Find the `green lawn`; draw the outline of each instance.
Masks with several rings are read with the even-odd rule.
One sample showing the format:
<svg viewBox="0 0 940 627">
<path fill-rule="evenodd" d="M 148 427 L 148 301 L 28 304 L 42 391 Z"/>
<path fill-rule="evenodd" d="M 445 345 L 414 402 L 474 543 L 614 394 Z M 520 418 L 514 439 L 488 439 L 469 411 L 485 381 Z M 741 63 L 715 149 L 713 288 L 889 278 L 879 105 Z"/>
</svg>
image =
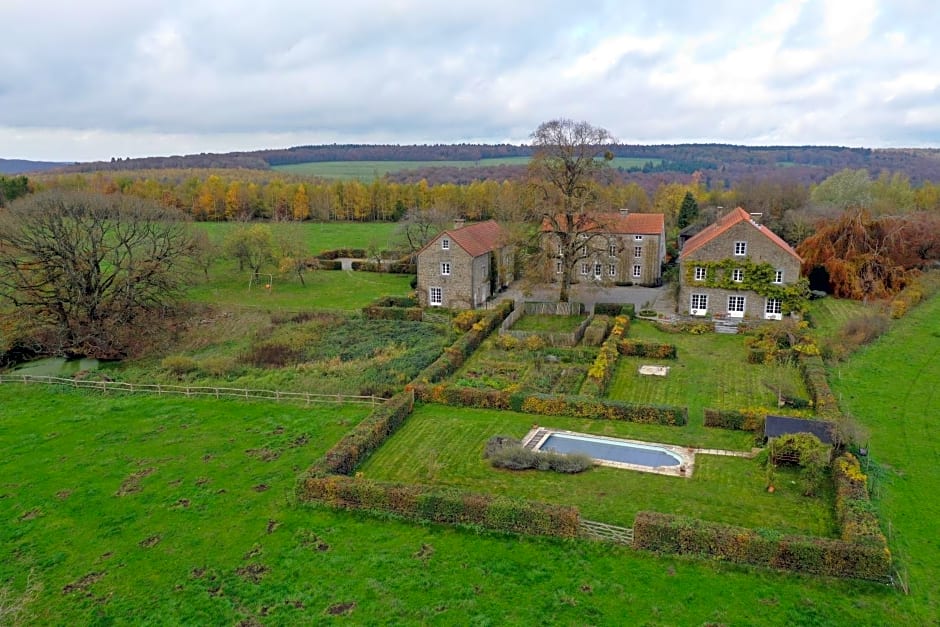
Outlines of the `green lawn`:
<svg viewBox="0 0 940 627">
<path fill-rule="evenodd" d="M 699 335 L 668 333 L 657 330 L 652 324 L 644 321 L 634 321 L 629 331 L 628 338 L 677 345 L 677 360 L 628 357 L 621 357 L 608 390 L 609 398 L 644 404 L 656 404 L 685 406 L 689 408 L 691 426 L 702 424 L 705 408 L 724 409 L 739 409 L 751 407 L 763 407 L 775 412 L 794 413 L 790 411 L 777 409 L 777 396 L 767 385 L 781 386 L 800 397 L 809 399 L 796 365 L 746 364 L 747 350 L 742 336 L 711 333 Z M 645 364 L 671 366 L 666 377 L 639 375 L 638 368 Z"/>
<path fill-rule="evenodd" d="M 366 477 L 409 483 L 431 483 L 459 486 L 473 491 L 511 495 L 578 506 L 586 518 L 632 527 L 635 512 L 650 509 L 752 527 L 762 527 L 815 535 L 829 535 L 834 532 L 831 508 L 831 493 L 815 498 L 802 497 L 794 476 L 780 479 L 783 490 L 768 495 L 763 467 L 751 459 L 697 455 L 695 472 L 690 479 L 601 467 L 574 476 L 535 471 L 519 472 L 492 469 L 481 454 L 485 441 L 495 434 L 523 437 L 535 420 L 541 425 L 583 432 L 638 438 L 677 444 L 697 444 L 720 447 L 747 448 L 750 440 L 746 434 L 715 431 L 710 438 L 687 435 L 682 428 L 655 428 L 627 423 L 537 416 L 507 412 L 425 405 L 419 408 L 400 431 L 393 436 L 361 469 Z"/>
<path fill-rule="evenodd" d="M 821 339 L 834 337 L 846 322 L 858 316 L 878 310 L 878 306 L 867 304 L 858 301 L 828 297 L 809 302 L 809 314 L 813 322 L 814 333 Z"/>
<path fill-rule="evenodd" d="M 528 165 L 530 157 L 503 157 L 468 161 L 445 160 L 437 161 L 348 161 L 314 162 L 273 166 L 273 170 L 297 175 L 312 176 L 330 179 L 357 179 L 367 181 L 382 177 L 387 174 L 401 171 L 434 167 L 455 167 L 459 168 L 484 167 L 503 165 Z M 649 159 L 634 157 L 617 157 L 610 163 L 610 167 L 627 169 L 634 167 L 642 168 L 645 163 L 651 162 L 655 165 L 661 164 L 661 159 Z"/>
<path fill-rule="evenodd" d="M 530 314 L 522 316 L 513 326 L 511 329 L 521 331 L 530 331 L 550 333 L 569 333 L 575 331 L 579 325 L 584 321 L 585 317 L 580 315 L 570 316 Z"/>
<path fill-rule="evenodd" d="M 246 271 L 239 272 L 233 262 L 219 262 L 211 272 L 207 281 L 200 276 L 186 294 L 189 300 L 223 306 L 242 306 L 267 309 L 284 309 L 288 310 L 317 309 L 356 310 L 385 295 L 405 296 L 411 292 L 410 282 L 413 277 L 409 275 L 365 272 L 324 270 L 305 273 L 305 287 L 295 275 L 282 275 L 272 270 L 262 274 L 263 284 L 256 283 L 249 289 L 250 272 Z M 270 290 L 263 286 L 273 277 Z"/>
<path fill-rule="evenodd" d="M 276 236 L 279 232 L 292 233 L 299 233 L 308 246 L 310 253 L 315 254 L 325 250 L 344 248 L 357 248 L 366 249 L 374 243 L 380 250 L 393 248 L 394 234 L 397 224 L 386 222 L 366 222 L 362 223 L 346 222 L 265 222 Z M 206 230 L 214 241 L 222 242 L 229 231 L 246 226 L 242 223 L 234 222 L 197 222 L 195 226 Z"/>
<path fill-rule="evenodd" d="M 875 491 L 882 521 L 902 575 L 909 583 L 911 594 L 906 604 L 912 611 L 909 624 L 936 624 L 940 618 L 940 544 L 936 541 L 940 515 L 940 452 L 937 419 L 940 414 L 940 394 L 936 391 L 940 377 L 940 297 L 936 297 L 915 308 L 904 318 L 895 322 L 893 330 L 834 369 L 830 377 L 831 384 L 843 407 L 871 429 L 871 453 L 884 467 L 884 474 L 876 482 Z"/>
</svg>

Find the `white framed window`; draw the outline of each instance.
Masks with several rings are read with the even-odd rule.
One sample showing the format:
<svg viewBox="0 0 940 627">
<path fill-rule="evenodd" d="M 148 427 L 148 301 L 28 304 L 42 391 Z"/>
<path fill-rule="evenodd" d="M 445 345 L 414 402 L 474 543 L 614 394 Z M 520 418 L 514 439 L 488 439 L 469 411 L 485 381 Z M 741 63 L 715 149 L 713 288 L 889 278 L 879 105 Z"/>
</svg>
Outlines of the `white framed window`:
<svg viewBox="0 0 940 627">
<path fill-rule="evenodd" d="M 616 277 L 617 273 L 617 268 L 616 264 L 609 264 L 608 267 L 608 273 L 610 277 Z"/>
<path fill-rule="evenodd" d="M 746 255 L 747 245 L 747 241 L 734 241 L 734 256 L 742 256 Z"/>
<path fill-rule="evenodd" d="M 449 276 L 451 273 L 451 266 L 450 262 L 442 262 L 441 265 L 441 275 L 444 276 Z"/>
<path fill-rule="evenodd" d="M 641 265 L 633 265 L 633 269 L 632 274 L 633 278 L 639 278 L 641 277 L 642 267 Z"/>
<path fill-rule="evenodd" d="M 691 315 L 699 315 L 703 316 L 707 314 L 708 304 L 708 296 L 705 294 L 692 294 L 691 296 L 690 311 Z"/>
<path fill-rule="evenodd" d="M 441 306 L 443 301 L 442 296 L 442 288 L 438 287 L 429 287 L 429 304 L 432 306 Z"/>
<path fill-rule="evenodd" d="M 587 276 L 590 272 L 590 264 L 586 263 L 582 263 L 581 266 L 581 275 Z"/>
<path fill-rule="evenodd" d="M 745 297 L 734 295 L 728 297 L 728 315 L 731 317 L 743 317 L 745 310 Z"/>
<path fill-rule="evenodd" d="M 767 319 L 782 320 L 782 300 L 778 298 L 767 298 L 765 306 L 765 318 Z"/>
<path fill-rule="evenodd" d="M 638 258 L 642 257 L 642 253 L 643 249 L 641 246 L 638 246 L 634 247 L 634 258 Z"/>
<path fill-rule="evenodd" d="M 602 264 L 600 263 L 595 263 L 594 266 L 594 278 L 598 279 L 601 278 L 602 274 Z"/>
<path fill-rule="evenodd" d="M 706 267 L 694 267 L 694 280 L 699 281 L 704 281 L 706 278 Z"/>
<path fill-rule="evenodd" d="M 556 274 L 561 274 L 563 271 L 563 262 L 560 260 L 556 260 L 555 268 Z"/>
<path fill-rule="evenodd" d="M 773 283 L 778 284 L 782 284 L 783 282 L 784 276 L 784 272 L 781 270 L 777 270 L 776 269 L 774 278 Z"/>
<path fill-rule="evenodd" d="M 450 239 L 445 237 L 441 241 L 441 246 L 442 250 L 449 250 L 450 248 Z"/>
<path fill-rule="evenodd" d="M 743 269 L 737 268 L 732 271 L 732 280 L 739 283 L 743 282 L 744 274 Z"/>
<path fill-rule="evenodd" d="M 642 241 L 643 239 L 643 235 L 635 235 L 634 237 L 635 241 Z"/>
<path fill-rule="evenodd" d="M 616 244 L 610 244 L 609 247 L 609 256 L 614 257 L 617 255 L 617 248 Z"/>
</svg>

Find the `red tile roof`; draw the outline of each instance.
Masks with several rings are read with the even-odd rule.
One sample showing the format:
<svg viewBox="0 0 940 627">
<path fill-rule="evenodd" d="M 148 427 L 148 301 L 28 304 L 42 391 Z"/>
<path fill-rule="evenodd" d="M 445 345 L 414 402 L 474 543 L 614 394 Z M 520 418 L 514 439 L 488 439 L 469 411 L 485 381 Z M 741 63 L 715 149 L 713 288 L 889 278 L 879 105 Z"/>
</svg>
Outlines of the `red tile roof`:
<svg viewBox="0 0 940 627">
<path fill-rule="evenodd" d="M 580 231 L 606 231 L 617 234 L 630 234 L 659 235 L 664 232 L 664 214 L 648 213 L 629 213 L 625 215 L 620 213 L 593 213 L 591 214 L 582 214 L 576 217 L 579 222 L 583 220 L 583 224 L 578 225 Z M 544 218 L 541 231 L 546 232 L 554 230 L 549 219 Z M 555 218 L 561 228 L 565 228 L 566 218 L 562 213 Z"/>
<path fill-rule="evenodd" d="M 756 229 L 786 252 L 802 263 L 802 260 L 792 247 L 785 241 L 768 228 L 751 220 L 751 215 L 741 207 L 737 207 L 686 241 L 680 252 L 680 256 L 685 256 L 695 251 L 727 231 L 732 227 L 740 222 L 747 221 Z"/>
<path fill-rule="evenodd" d="M 507 242 L 505 231 L 493 219 L 483 222 L 474 224 L 455 229 L 445 231 L 442 235 L 446 235 L 473 257 L 476 257 L 499 248 Z"/>
</svg>

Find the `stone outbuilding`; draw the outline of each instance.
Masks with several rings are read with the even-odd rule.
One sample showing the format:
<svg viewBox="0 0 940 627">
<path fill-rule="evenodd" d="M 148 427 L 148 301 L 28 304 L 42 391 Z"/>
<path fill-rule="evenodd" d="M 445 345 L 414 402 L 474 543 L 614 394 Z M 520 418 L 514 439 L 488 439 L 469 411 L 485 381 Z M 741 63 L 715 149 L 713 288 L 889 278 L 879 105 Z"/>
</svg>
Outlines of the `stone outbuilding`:
<svg viewBox="0 0 940 627">
<path fill-rule="evenodd" d="M 514 250 L 504 229 L 493 220 L 465 226 L 455 225 L 455 228 L 440 233 L 419 251 L 417 257 L 417 295 L 422 306 L 470 309 L 483 305 L 492 295 L 509 285 L 513 279 Z"/>
</svg>

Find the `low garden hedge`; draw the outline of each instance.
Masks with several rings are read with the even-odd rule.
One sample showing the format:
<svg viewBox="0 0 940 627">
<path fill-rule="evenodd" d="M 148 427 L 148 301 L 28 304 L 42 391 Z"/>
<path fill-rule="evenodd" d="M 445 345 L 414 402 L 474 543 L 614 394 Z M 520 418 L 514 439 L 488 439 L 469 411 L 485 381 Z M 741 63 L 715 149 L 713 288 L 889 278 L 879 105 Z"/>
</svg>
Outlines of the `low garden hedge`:
<svg viewBox="0 0 940 627">
<path fill-rule="evenodd" d="M 838 402 L 829 385 L 823 359 L 817 355 L 801 355 L 799 363 L 805 386 L 813 402 L 816 415 L 822 419 L 831 420 L 840 420 L 843 416 L 838 406 Z"/>
<path fill-rule="evenodd" d="M 758 408 L 739 410 L 719 410 L 705 408 L 704 413 L 704 426 L 718 428 L 756 432 L 763 433 L 766 410 Z"/>
<path fill-rule="evenodd" d="M 308 476 L 322 476 L 338 474 L 349 474 L 401 427 L 413 410 L 414 396 L 409 390 L 396 395 L 377 408 L 324 454 L 308 471 Z"/>
<path fill-rule="evenodd" d="M 623 315 L 633 319 L 636 314 L 635 309 L 635 305 L 631 303 L 596 303 L 594 306 L 594 315 L 607 315 L 613 317 Z"/>
<path fill-rule="evenodd" d="M 568 538 L 577 537 L 580 523 L 578 508 L 492 495 L 466 492 L 452 488 L 379 482 L 343 476 L 323 477 L 309 477 L 303 481 L 299 491 L 300 499 L 307 501 L 318 501 L 335 508 L 397 514 L 408 519 L 449 524 L 475 525 L 490 529 L 524 534 L 554 536 Z"/>
<path fill-rule="evenodd" d="M 655 512 L 638 512 L 634 522 L 634 548 L 669 554 L 685 554 L 759 566 L 830 576 L 888 582 L 890 574 L 890 555 L 887 548 L 835 539 L 803 536 L 783 535 L 686 517 Z"/>
<path fill-rule="evenodd" d="M 886 539 L 881 530 L 874 506 L 870 499 L 867 487 L 867 476 L 862 472 L 859 461 L 853 454 L 846 452 L 839 456 L 832 464 L 832 474 L 836 490 L 835 510 L 840 526 L 842 540 L 866 543 L 878 546 L 886 546 Z"/>
<path fill-rule="evenodd" d="M 433 362 L 416 376 L 414 382 L 421 384 L 430 384 L 441 380 L 454 373 L 493 330 L 499 326 L 502 321 L 513 309 L 513 300 L 503 300 L 495 309 L 489 312 L 480 320 L 472 326 L 470 330 L 462 335 L 449 347 L 444 350 L 438 359 Z"/>
<path fill-rule="evenodd" d="M 370 320 L 392 320 L 423 321 L 423 309 L 419 307 L 390 307 L 368 306 L 362 309 L 363 317 Z"/>
<path fill-rule="evenodd" d="M 688 423 L 688 411 L 687 407 L 639 405 L 616 401 L 579 396 L 560 396 L 543 394 L 460 387 L 445 384 L 433 385 L 412 384 L 407 387 L 413 391 L 416 400 L 454 406 L 510 410 L 531 414 L 564 416 L 594 419 L 619 420 L 638 423 L 682 426 Z"/>
<path fill-rule="evenodd" d="M 602 345 L 594 362 L 588 371 L 585 381 L 582 385 L 581 391 L 582 395 L 597 396 L 602 396 L 605 392 L 615 369 L 619 356 L 618 344 L 629 329 L 630 319 L 625 316 L 617 316 L 609 335 Z"/>
<path fill-rule="evenodd" d="M 617 344 L 617 348 L 621 355 L 628 356 L 662 359 L 676 359 L 677 355 L 677 350 L 675 345 L 653 343 L 627 339 L 622 341 Z"/>
<path fill-rule="evenodd" d="M 333 260 L 341 258 L 364 258 L 368 256 L 368 251 L 364 249 L 350 248 L 341 248 L 322 251 L 314 256 L 318 259 L 325 260 Z"/>
</svg>

